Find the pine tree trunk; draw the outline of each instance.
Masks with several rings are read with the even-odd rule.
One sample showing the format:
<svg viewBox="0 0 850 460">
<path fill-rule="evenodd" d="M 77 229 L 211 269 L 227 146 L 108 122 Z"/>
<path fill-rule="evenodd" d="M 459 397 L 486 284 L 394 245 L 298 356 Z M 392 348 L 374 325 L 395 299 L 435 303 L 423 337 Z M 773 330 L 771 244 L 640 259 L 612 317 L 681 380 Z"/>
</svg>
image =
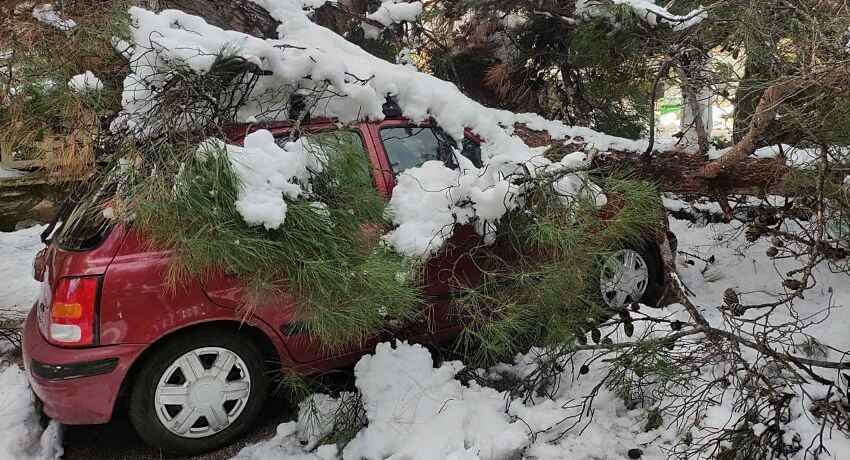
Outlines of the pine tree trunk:
<svg viewBox="0 0 850 460">
<path fill-rule="evenodd" d="M 745 135 L 769 80 L 769 67 L 764 63 L 760 62 L 759 49 L 748 50 L 745 60 L 744 73 L 735 94 L 735 101 L 733 115 L 733 142 L 739 142 Z"/>
<path fill-rule="evenodd" d="M 276 29 L 279 23 L 270 16 L 268 12 L 250 0 L 234 0 L 226 1 L 204 0 L 159 0 L 157 5 L 162 9 L 178 9 L 187 13 L 203 17 L 208 23 L 224 29 L 238 31 L 262 38 L 277 38 Z"/>
<path fill-rule="evenodd" d="M 661 191 L 677 193 L 692 193 L 709 196 L 718 196 L 734 194 L 742 194 L 758 196 L 785 194 L 783 178 L 788 171 L 784 158 L 746 158 L 737 162 L 724 172 L 723 176 L 707 177 L 700 172 L 715 164 L 717 160 L 711 161 L 706 155 L 667 151 L 654 153 L 650 158 L 643 158 L 636 152 L 618 152 L 604 157 L 599 163 L 602 167 L 617 171 L 627 171 L 639 177 L 657 183 Z"/>
<path fill-rule="evenodd" d="M 768 194 L 783 195 L 785 192 L 783 179 L 788 171 L 785 157 L 769 158 L 742 157 L 735 156 L 734 161 L 725 161 L 721 173 L 710 175 L 704 173 L 722 161 L 709 159 L 707 155 L 696 153 L 686 153 L 679 150 L 653 151 L 650 155 L 633 151 L 613 151 L 604 156 L 596 156 L 596 166 L 613 171 L 624 171 L 637 177 L 657 183 L 661 191 L 677 193 L 692 193 L 709 196 L 721 196 L 729 194 L 741 194 L 763 196 Z M 553 141 L 545 132 L 531 130 L 522 125 L 515 125 L 515 133 L 531 147 L 553 146 L 552 157 L 557 157 L 577 151 L 585 151 L 589 148 L 579 143 L 564 145 L 557 141 Z"/>
</svg>

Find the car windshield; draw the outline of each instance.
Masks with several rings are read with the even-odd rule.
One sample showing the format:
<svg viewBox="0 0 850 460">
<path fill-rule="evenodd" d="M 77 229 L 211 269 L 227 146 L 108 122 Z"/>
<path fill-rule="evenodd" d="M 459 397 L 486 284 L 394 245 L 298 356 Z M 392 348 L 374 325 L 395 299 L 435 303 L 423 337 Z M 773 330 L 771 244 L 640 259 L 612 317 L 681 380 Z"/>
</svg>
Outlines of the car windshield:
<svg viewBox="0 0 850 460">
<path fill-rule="evenodd" d="M 380 136 L 390 161 L 393 173 L 397 175 L 404 170 L 420 166 L 426 161 L 435 160 L 441 161 L 454 170 L 458 167 L 453 151 L 457 148 L 457 143 L 440 129 L 433 127 L 408 127 L 388 127 L 380 130 Z M 467 158 L 477 167 L 482 166 L 480 145 L 472 139 L 464 138 L 460 150 L 461 155 Z"/>
</svg>

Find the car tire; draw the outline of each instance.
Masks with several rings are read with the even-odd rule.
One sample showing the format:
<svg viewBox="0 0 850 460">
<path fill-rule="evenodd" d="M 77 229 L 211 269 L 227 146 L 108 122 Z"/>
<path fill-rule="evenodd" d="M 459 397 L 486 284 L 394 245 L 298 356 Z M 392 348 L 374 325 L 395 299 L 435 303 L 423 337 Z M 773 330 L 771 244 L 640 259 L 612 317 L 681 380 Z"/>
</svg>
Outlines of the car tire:
<svg viewBox="0 0 850 460">
<path fill-rule="evenodd" d="M 181 455 L 193 455 L 209 451 L 228 444 L 246 432 L 263 407 L 267 396 L 266 368 L 262 354 L 254 343 L 243 335 L 222 328 L 208 328 L 177 336 L 162 343 L 148 356 L 130 384 L 129 415 L 133 427 L 143 441 L 166 452 Z M 207 414 L 215 423 L 207 421 Z M 246 386 L 249 394 L 244 395 Z"/>
<path fill-rule="evenodd" d="M 648 266 L 650 276 L 647 288 L 641 299 L 641 303 L 654 308 L 659 306 L 664 295 L 663 276 L 663 262 L 659 251 L 654 243 L 646 242 L 643 248 L 637 251 L 642 254 Z"/>
<path fill-rule="evenodd" d="M 658 306 L 663 295 L 663 287 L 661 278 L 662 268 L 662 262 L 657 250 L 651 242 L 647 242 L 642 246 L 629 246 L 619 251 L 616 251 L 603 260 L 602 269 L 600 275 L 600 293 L 603 303 L 614 309 L 627 307 L 632 302 L 636 299 L 627 298 L 626 304 L 616 308 L 616 302 L 608 302 L 611 300 L 610 292 L 606 294 L 606 265 L 613 262 L 611 260 L 617 257 L 624 252 L 638 258 L 640 265 L 645 268 L 646 272 L 645 286 L 639 300 L 643 304 L 652 307 Z"/>
</svg>

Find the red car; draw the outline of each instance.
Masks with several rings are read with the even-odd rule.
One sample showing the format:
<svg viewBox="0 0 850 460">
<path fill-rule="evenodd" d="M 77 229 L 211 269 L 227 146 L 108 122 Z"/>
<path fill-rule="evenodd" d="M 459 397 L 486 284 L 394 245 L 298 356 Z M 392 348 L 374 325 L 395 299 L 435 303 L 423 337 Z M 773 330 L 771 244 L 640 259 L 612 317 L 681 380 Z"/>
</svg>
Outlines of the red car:
<svg viewBox="0 0 850 460">
<path fill-rule="evenodd" d="M 118 397 L 127 397 L 131 421 L 143 440 L 170 452 L 192 454 L 222 446 L 244 433 L 263 405 L 268 391 L 268 378 L 277 371 L 314 373 L 355 363 L 362 354 L 370 352 L 380 338 L 344 352 L 333 353 L 304 333 L 291 315 L 293 298 L 280 295 L 244 318 L 236 312 L 240 302 L 238 282 L 223 272 L 174 292 L 166 288 L 163 274 L 170 255 L 168 249 L 152 249 L 124 224 L 109 225 L 97 204 L 111 194 L 108 186 L 78 200 L 59 215 L 44 237 L 49 246 L 36 257 L 34 275 L 42 284 L 42 294 L 25 321 L 23 351 L 28 377 L 48 416 L 65 424 L 101 424 L 110 421 Z M 432 124 L 414 124 L 398 117 L 379 122 L 366 122 L 344 129 L 351 135 L 360 137 L 372 163 L 376 188 L 389 198 L 398 172 L 438 158 L 449 162 L 454 141 Z M 480 241 L 470 228 L 458 228 L 451 244 L 427 263 L 423 293 L 432 300 L 427 307 L 428 340 L 449 340 L 463 327 L 448 312 L 452 296 L 449 274 L 474 279 L 476 272 L 466 249 Z M 657 303 L 668 274 L 664 272 L 656 242 L 648 241 L 644 249 L 619 251 L 610 257 L 600 283 L 604 299 L 615 308 L 637 301 Z M 462 154 L 481 166 L 479 139 L 469 132 L 461 145 Z M 304 130 L 342 130 L 330 120 L 313 120 Z M 278 136 L 285 135 L 292 124 L 284 122 L 262 126 Z M 250 129 L 242 126 L 230 142 L 238 142 Z M 425 340 L 411 332 L 409 340 Z"/>
</svg>

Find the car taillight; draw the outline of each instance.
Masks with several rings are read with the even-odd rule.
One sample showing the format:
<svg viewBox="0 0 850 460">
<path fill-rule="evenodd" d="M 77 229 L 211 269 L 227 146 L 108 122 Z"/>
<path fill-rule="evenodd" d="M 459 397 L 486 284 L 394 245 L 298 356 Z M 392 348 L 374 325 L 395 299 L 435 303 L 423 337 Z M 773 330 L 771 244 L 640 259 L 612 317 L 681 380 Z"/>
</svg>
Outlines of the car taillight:
<svg viewBox="0 0 850 460">
<path fill-rule="evenodd" d="M 95 345 L 95 330 L 96 308 L 100 283 L 98 277 L 61 278 L 53 296 L 50 312 L 50 321 L 48 329 L 48 340 L 56 345 L 71 346 Z"/>
</svg>

